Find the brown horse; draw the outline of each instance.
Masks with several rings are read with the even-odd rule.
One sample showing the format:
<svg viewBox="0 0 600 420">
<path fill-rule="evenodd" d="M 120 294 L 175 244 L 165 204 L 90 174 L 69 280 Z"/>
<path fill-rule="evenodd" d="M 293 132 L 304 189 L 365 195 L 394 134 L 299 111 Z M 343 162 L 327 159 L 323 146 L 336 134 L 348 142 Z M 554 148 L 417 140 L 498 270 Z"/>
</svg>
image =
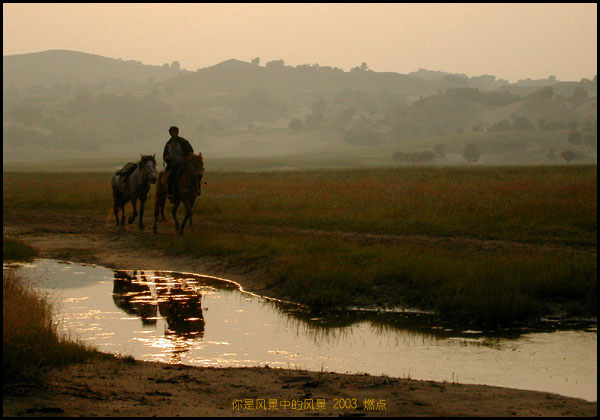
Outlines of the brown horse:
<svg viewBox="0 0 600 420">
<path fill-rule="evenodd" d="M 196 197 L 200 194 L 201 182 L 204 172 L 204 166 L 202 154 L 190 154 L 175 185 L 172 214 L 175 222 L 175 226 L 176 230 L 179 234 L 183 234 L 184 229 L 186 222 L 192 217 L 192 210 Z M 164 209 L 166 201 L 167 189 L 167 173 L 163 169 L 159 175 L 156 190 L 156 197 L 154 213 L 155 218 L 154 223 L 154 233 L 157 234 L 157 227 L 159 212 L 163 220 L 166 220 L 164 216 Z M 180 203 L 184 204 L 186 210 L 185 217 L 181 225 L 179 223 L 176 215 L 178 207 Z"/>
</svg>

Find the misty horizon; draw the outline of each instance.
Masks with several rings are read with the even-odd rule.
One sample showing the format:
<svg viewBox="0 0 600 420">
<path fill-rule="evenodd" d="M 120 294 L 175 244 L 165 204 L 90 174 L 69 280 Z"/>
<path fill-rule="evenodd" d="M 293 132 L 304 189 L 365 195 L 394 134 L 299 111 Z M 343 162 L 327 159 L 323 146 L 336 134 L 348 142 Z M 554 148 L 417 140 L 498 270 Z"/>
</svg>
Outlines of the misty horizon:
<svg viewBox="0 0 600 420">
<path fill-rule="evenodd" d="M 3 58 L 7 58 L 35 54 L 40 54 L 54 52 L 68 52 L 79 53 L 122 61 L 140 63 L 147 66 L 160 67 L 168 66 L 178 62 L 182 71 L 194 72 L 219 65 L 231 61 L 238 61 L 246 63 L 250 63 L 254 60 L 261 57 L 256 56 L 246 60 L 239 57 L 233 57 L 202 67 L 194 69 L 190 69 L 183 67 L 178 59 L 173 59 L 172 61 L 159 64 L 147 63 L 135 57 L 110 57 L 92 53 L 85 51 L 81 51 L 62 49 L 50 49 L 25 53 L 3 55 Z M 592 79 L 596 74 L 585 76 L 577 80 L 564 80 L 556 78 L 556 76 L 550 73 L 545 77 L 536 78 L 528 76 L 517 80 L 510 80 L 496 73 L 478 74 L 453 73 L 442 68 L 429 68 L 419 67 L 405 73 L 375 69 L 369 66 L 369 70 L 379 73 L 394 73 L 408 75 L 420 72 L 437 72 L 470 77 L 481 76 L 496 76 L 497 79 L 505 80 L 509 83 L 516 83 L 528 80 L 541 80 L 553 78 L 559 81 L 578 81 L 582 79 Z M 351 72 L 353 68 L 357 67 L 366 62 L 357 63 L 357 65 L 348 69 L 344 69 L 332 63 L 306 63 L 295 65 L 285 63 L 285 60 L 279 59 L 272 60 L 273 61 L 283 61 L 285 66 L 293 67 L 306 66 L 315 66 L 337 68 L 342 70 L 346 73 Z M 265 62 L 261 60 L 258 66 L 263 67 L 270 61 Z"/>
<path fill-rule="evenodd" d="M 597 4 L 359 4 L 346 4 L 3 4 L 3 56 L 55 49 L 82 51 L 103 56 L 136 59 L 153 66 L 177 61 L 186 69 L 199 69 L 234 58 L 246 61 L 258 56 L 265 62 L 281 59 L 293 66 L 309 63 L 339 67 L 347 71 L 365 61 L 375 71 L 405 74 L 422 68 L 469 75 L 495 74 L 512 82 L 526 78 L 539 79 L 554 75 L 560 80 L 576 80 L 593 77 L 597 70 Z"/>
<path fill-rule="evenodd" d="M 209 159 L 248 159 L 251 167 L 284 167 L 376 166 L 411 164 L 466 164 L 465 149 L 477 144 L 477 164 L 527 164 L 596 163 L 597 118 L 597 21 L 595 4 L 101 4 L 4 4 L 3 50 L 3 162 L 133 157 L 141 153 L 161 153 L 169 126 L 174 125 Z"/>
</svg>

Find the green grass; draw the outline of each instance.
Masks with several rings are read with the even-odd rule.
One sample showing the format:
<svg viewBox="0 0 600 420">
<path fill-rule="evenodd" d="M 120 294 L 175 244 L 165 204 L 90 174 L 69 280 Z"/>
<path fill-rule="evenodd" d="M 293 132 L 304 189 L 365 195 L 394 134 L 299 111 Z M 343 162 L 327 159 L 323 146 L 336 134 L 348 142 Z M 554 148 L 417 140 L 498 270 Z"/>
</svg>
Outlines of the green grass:
<svg viewBox="0 0 600 420">
<path fill-rule="evenodd" d="M 30 261 L 37 255 L 37 251 L 32 247 L 24 242 L 20 240 L 15 238 L 9 237 L 3 234 L 3 261 Z"/>
</svg>

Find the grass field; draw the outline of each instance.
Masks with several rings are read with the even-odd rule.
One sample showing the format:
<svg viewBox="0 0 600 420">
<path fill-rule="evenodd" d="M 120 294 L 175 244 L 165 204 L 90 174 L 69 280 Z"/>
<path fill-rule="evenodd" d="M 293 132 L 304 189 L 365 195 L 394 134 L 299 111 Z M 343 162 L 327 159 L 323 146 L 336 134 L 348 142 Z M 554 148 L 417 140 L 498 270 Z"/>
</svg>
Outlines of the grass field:
<svg viewBox="0 0 600 420">
<path fill-rule="evenodd" d="M 541 166 L 537 167 L 475 168 L 413 168 L 242 173 L 207 173 L 203 196 L 195 208 L 196 219 L 230 223 L 247 223 L 384 234 L 421 234 L 439 236 L 464 236 L 485 239 L 501 239 L 517 241 L 593 245 L 597 243 L 597 166 Z M 52 173 L 5 173 L 3 184 L 3 202 L 5 207 L 12 208 L 86 211 L 100 214 L 112 211 L 110 175 L 104 173 L 78 174 Z"/>
<path fill-rule="evenodd" d="M 37 254 L 36 250 L 26 243 L 16 238 L 10 237 L 3 234 L 3 261 L 31 261 Z"/>
<path fill-rule="evenodd" d="M 156 239 L 148 232 L 151 246 L 170 252 L 214 256 L 240 263 L 259 264 L 267 267 L 272 284 L 282 288 L 295 300 L 319 309 L 346 304 L 409 304 L 439 311 L 445 318 L 475 323 L 499 323 L 530 318 L 546 313 L 556 304 L 564 305 L 573 314 L 596 314 L 597 283 L 597 166 L 484 167 L 430 167 L 272 172 L 207 172 L 204 178 L 208 183 L 194 210 L 195 226 L 182 237 L 159 235 Z M 12 173 L 4 172 L 4 208 L 93 214 L 111 220 L 112 208 L 108 173 Z M 437 245 L 433 240 L 442 238 L 493 240 L 532 245 L 477 250 L 470 247 Z M 375 236 L 370 244 L 331 233 L 341 232 Z M 581 247 L 595 250 L 590 253 L 561 252 L 549 248 Z M 396 235 L 407 239 L 389 243 L 377 241 L 377 235 Z M 431 242 L 411 243 L 410 234 L 431 238 Z M 150 223 L 153 204 L 151 200 L 146 209 L 146 225 Z M 306 234 L 306 229 L 333 234 L 329 236 Z M 252 226 L 269 226 L 269 233 L 252 230 Z M 159 225 L 162 232 L 173 229 L 170 221 Z M 249 228 L 243 234 L 230 226 Z"/>
</svg>

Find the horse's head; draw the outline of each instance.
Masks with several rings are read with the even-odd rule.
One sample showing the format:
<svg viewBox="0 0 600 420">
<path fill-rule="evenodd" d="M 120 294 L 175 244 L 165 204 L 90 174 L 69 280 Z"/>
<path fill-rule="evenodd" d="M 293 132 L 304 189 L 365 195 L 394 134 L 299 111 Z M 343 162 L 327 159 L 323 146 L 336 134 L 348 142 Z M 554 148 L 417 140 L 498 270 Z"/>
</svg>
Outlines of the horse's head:
<svg viewBox="0 0 600 420">
<path fill-rule="evenodd" d="M 156 168 L 156 164 L 155 155 L 149 156 L 151 155 L 141 155 L 141 159 L 139 163 L 140 169 L 144 172 L 145 176 L 149 179 L 152 184 L 156 184 L 158 177 L 158 172 Z"/>
<path fill-rule="evenodd" d="M 198 181 L 202 179 L 204 172 L 203 155 L 200 153 L 196 154 L 190 154 L 188 157 L 188 162 L 194 174 Z"/>
</svg>

